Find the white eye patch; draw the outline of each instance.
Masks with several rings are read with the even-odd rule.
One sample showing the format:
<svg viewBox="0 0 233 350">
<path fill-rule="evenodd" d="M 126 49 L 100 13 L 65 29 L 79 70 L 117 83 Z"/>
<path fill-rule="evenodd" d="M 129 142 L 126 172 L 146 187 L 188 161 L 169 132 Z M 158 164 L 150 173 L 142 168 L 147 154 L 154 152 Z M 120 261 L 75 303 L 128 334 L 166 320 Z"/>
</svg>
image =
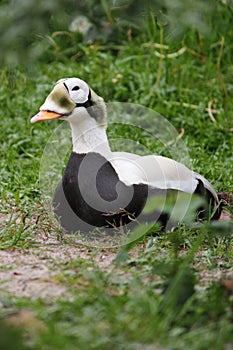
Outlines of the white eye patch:
<svg viewBox="0 0 233 350">
<path fill-rule="evenodd" d="M 68 78 L 70 79 L 66 79 L 63 83 L 70 97 L 76 104 L 80 104 L 84 103 L 88 101 L 89 91 L 90 91 L 89 87 L 83 80 L 76 78 Z"/>
</svg>

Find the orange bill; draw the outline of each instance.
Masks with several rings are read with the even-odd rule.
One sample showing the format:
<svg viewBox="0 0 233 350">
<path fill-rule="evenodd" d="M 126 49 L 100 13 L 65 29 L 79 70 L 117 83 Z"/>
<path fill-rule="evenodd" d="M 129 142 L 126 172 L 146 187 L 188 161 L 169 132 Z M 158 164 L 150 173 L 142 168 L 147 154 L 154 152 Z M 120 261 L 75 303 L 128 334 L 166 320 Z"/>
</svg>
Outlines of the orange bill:
<svg viewBox="0 0 233 350">
<path fill-rule="evenodd" d="M 41 111 L 37 114 L 31 118 L 31 123 L 35 123 L 41 121 L 55 119 L 62 117 L 62 114 L 57 113 L 52 111 L 44 110 Z"/>
</svg>

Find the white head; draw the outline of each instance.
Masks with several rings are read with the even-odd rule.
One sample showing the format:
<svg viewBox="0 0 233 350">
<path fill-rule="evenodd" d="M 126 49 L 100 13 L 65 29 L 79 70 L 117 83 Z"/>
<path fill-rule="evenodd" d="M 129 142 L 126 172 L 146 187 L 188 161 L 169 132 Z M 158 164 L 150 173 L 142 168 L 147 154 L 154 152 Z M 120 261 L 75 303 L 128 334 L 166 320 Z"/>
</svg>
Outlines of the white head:
<svg viewBox="0 0 233 350">
<path fill-rule="evenodd" d="M 40 108 L 40 112 L 30 119 L 32 123 L 45 120 L 55 119 L 59 118 L 65 120 L 78 123 L 82 118 L 94 118 L 100 127 L 106 127 L 106 107 L 102 98 L 95 94 L 95 93 L 83 80 L 76 78 L 66 78 L 64 79 L 60 79 L 55 85 L 53 89 L 46 99 L 44 103 Z"/>
</svg>

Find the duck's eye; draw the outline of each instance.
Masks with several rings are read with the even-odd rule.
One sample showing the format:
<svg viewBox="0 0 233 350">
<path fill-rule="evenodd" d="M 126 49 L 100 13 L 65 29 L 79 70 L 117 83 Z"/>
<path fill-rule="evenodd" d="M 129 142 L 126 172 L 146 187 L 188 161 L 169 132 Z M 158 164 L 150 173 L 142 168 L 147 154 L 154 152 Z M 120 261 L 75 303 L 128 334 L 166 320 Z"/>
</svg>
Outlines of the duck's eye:
<svg viewBox="0 0 233 350">
<path fill-rule="evenodd" d="M 76 91 L 80 89 L 80 87 L 78 86 L 76 86 L 72 88 L 72 91 Z"/>
</svg>

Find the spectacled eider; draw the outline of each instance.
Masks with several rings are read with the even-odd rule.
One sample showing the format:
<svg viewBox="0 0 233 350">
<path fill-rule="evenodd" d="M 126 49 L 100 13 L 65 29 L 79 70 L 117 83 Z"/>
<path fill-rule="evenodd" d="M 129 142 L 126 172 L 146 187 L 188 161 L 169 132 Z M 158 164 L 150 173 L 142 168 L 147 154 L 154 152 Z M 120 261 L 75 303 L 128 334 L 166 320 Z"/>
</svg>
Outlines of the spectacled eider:
<svg viewBox="0 0 233 350">
<path fill-rule="evenodd" d="M 218 219 L 220 215 L 219 202 L 217 194 L 211 184 L 202 176 L 192 171 L 182 164 L 166 157 L 152 155 L 148 156 L 141 156 L 131 153 L 111 151 L 106 133 L 107 121 L 106 107 L 104 102 L 84 81 L 77 78 L 68 78 L 59 80 L 40 108 L 40 112 L 30 119 L 32 123 L 45 120 L 58 119 L 67 120 L 71 127 L 73 148 L 61 182 L 56 189 L 53 202 L 55 212 L 60 219 L 61 224 L 68 232 L 81 231 L 88 231 L 96 227 L 103 227 L 108 228 L 129 225 L 135 221 L 152 220 L 166 226 L 170 216 L 163 209 L 166 198 L 175 193 L 177 197 L 181 193 L 197 194 L 205 198 L 206 205 L 198 209 L 198 218 L 207 218 L 212 211 L 212 219 Z M 162 202 L 159 209 L 150 214 L 142 213 L 147 201 L 150 196 L 160 196 Z"/>
</svg>

